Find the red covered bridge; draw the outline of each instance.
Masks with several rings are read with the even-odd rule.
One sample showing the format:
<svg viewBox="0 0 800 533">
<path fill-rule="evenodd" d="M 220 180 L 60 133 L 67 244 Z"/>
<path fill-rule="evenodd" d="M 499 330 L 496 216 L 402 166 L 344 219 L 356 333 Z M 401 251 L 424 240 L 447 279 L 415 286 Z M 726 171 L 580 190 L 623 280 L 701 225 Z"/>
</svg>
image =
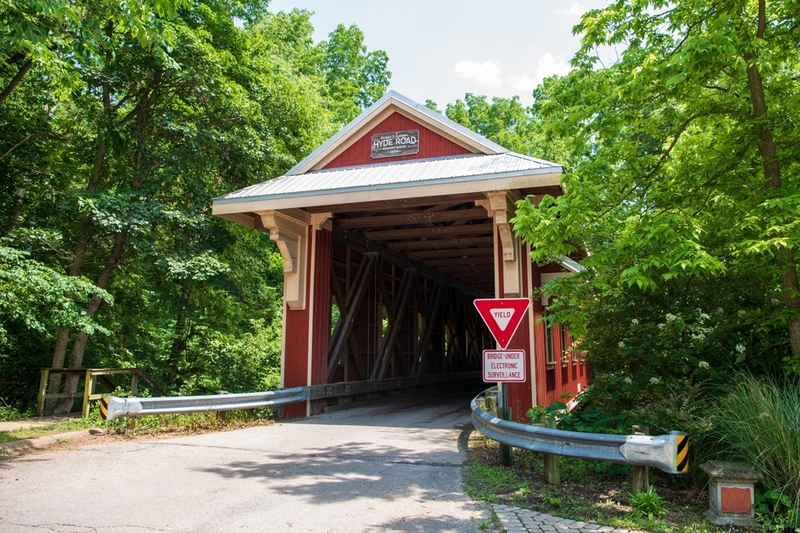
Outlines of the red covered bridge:
<svg viewBox="0 0 800 533">
<path fill-rule="evenodd" d="M 260 231 L 268 231 L 284 258 L 284 315 L 282 369 L 282 387 L 372 382 L 424 376 L 427 384 L 480 374 L 482 350 L 496 347 L 471 302 L 476 298 L 530 297 L 540 285 L 577 267 L 571 260 L 541 267 L 529 261 L 529 248 L 515 237 L 509 223 L 520 200 L 535 202 L 544 194 L 561 195 L 559 177 L 563 172 L 561 165 L 513 153 L 392 90 L 283 176 L 214 199 L 213 214 Z M 587 384 L 587 372 L 582 360 L 570 351 L 571 340 L 567 328 L 535 323 L 546 311 L 546 298 L 535 297 L 524 320 L 507 349 L 525 349 L 528 382 L 509 385 L 509 402 L 515 420 L 522 420 L 529 406 L 550 404 L 566 391 L 575 397 Z M 284 412 L 291 416 L 309 416 L 320 412 L 331 399 L 287 406 Z"/>
</svg>

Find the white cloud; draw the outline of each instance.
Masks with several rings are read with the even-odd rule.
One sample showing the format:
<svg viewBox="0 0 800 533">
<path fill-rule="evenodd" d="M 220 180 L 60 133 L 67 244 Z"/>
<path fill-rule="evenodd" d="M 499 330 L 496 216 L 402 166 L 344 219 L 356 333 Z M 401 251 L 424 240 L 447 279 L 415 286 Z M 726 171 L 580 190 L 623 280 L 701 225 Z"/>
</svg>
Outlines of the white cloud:
<svg viewBox="0 0 800 533">
<path fill-rule="evenodd" d="M 570 70 L 570 66 L 567 60 L 562 56 L 555 57 L 549 52 L 539 58 L 536 73 L 536 75 L 540 80 L 553 75 L 566 75 Z"/>
<path fill-rule="evenodd" d="M 570 69 L 568 62 L 561 56 L 555 57 L 549 52 L 539 58 L 535 72 L 533 76 L 525 74 L 521 75 L 509 75 L 506 78 L 511 88 L 519 93 L 527 95 L 547 77 L 554 75 L 566 75 Z"/>
<path fill-rule="evenodd" d="M 530 96 L 534 88 L 541 84 L 544 78 L 555 75 L 566 75 L 571 70 L 568 61 L 562 56 L 555 56 L 549 52 L 539 58 L 533 73 L 503 74 L 503 68 L 495 60 L 487 60 L 483 62 L 468 60 L 462 60 L 457 62 L 454 69 L 460 78 L 479 82 L 486 89 L 494 90 L 494 95 L 507 97 L 513 94 L 518 94 L 524 102 Z"/>
<path fill-rule="evenodd" d="M 488 60 L 481 63 L 469 60 L 461 60 L 456 63 L 454 67 L 455 71 L 461 78 L 476 81 L 489 88 L 500 88 L 504 85 L 500 75 L 502 67 L 492 60 Z"/>
<path fill-rule="evenodd" d="M 554 9 L 553 12 L 560 14 L 567 15 L 573 17 L 579 17 L 588 10 L 584 5 L 579 2 L 574 2 L 571 7 L 567 8 L 562 8 Z"/>
<path fill-rule="evenodd" d="M 509 75 L 508 79 L 511 89 L 527 95 L 541 82 L 541 79 L 525 75 Z"/>
</svg>

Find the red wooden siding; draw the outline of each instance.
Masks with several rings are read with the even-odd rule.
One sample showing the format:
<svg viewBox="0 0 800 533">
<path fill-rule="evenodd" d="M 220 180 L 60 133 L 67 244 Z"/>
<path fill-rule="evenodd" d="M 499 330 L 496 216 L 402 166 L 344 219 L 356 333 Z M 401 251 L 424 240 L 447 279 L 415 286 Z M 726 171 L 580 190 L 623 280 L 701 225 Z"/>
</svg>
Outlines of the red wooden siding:
<svg viewBox="0 0 800 533">
<path fill-rule="evenodd" d="M 472 153 L 470 151 L 453 142 L 399 113 L 395 112 L 388 117 L 328 163 L 324 168 L 332 168 L 371 164 L 381 164 L 400 161 L 454 155 L 460 155 Z M 418 154 L 375 159 L 371 158 L 371 137 L 375 134 L 400 131 L 414 129 L 419 130 L 419 150 Z"/>
<path fill-rule="evenodd" d="M 571 356 L 566 366 L 562 366 L 561 357 L 562 350 L 560 334 L 561 325 L 557 325 L 552 328 L 554 339 L 555 365 L 548 370 L 546 361 L 545 324 L 535 322 L 543 317 L 544 308 L 539 297 L 532 301 L 526 322 L 521 325 L 509 345 L 507 349 L 524 349 L 528 355 L 532 349 L 535 372 L 529 367 L 530 357 L 526 358 L 526 373 L 528 380 L 524 383 L 508 383 L 509 403 L 514 421 L 526 423 L 530 420 L 524 415 L 534 402 L 538 405 L 546 406 L 558 401 L 570 401 L 561 397 L 562 392 L 567 392 L 574 397 L 587 386 L 587 373 L 583 364 L 579 361 L 573 364 Z M 541 269 L 532 262 L 530 287 L 527 275 L 523 276 L 522 297 L 530 298 L 532 287 L 541 286 Z M 498 293 L 501 297 L 504 293 L 504 282 L 502 268 L 499 272 L 499 286 Z M 534 321 L 534 338 L 530 340 L 530 331 L 527 320 Z M 528 246 L 522 246 L 521 257 L 527 257 L 529 253 Z M 502 264 L 501 251 L 498 250 L 498 264 Z M 554 267 L 548 265 L 547 269 L 551 271 Z"/>
<path fill-rule="evenodd" d="M 307 386 L 309 327 L 310 310 L 311 306 L 308 301 L 309 295 L 307 290 L 305 310 L 291 310 L 284 301 L 285 324 L 284 333 L 284 388 Z M 284 416 L 291 417 L 306 417 L 306 403 L 288 404 L 284 406 Z M 307 269 L 306 287 L 310 287 L 311 268 Z M 311 246 L 308 246 L 307 264 L 311 266 Z M 310 231 L 314 230 L 309 227 L 307 238 L 311 238 Z"/>
</svg>

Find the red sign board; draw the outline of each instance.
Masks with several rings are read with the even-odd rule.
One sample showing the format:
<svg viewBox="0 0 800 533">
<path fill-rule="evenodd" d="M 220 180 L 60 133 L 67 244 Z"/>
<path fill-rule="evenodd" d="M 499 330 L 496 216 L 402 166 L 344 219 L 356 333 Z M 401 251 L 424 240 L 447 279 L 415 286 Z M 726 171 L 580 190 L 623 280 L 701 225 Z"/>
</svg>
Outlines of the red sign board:
<svg viewBox="0 0 800 533">
<path fill-rule="evenodd" d="M 520 324 L 530 304 L 530 300 L 526 298 L 506 298 L 502 299 L 474 299 L 474 304 L 492 334 L 502 349 L 506 348 Z"/>
<path fill-rule="evenodd" d="M 526 382 L 525 361 L 525 350 L 485 350 L 483 353 L 483 381 L 488 383 L 507 382 Z"/>
</svg>

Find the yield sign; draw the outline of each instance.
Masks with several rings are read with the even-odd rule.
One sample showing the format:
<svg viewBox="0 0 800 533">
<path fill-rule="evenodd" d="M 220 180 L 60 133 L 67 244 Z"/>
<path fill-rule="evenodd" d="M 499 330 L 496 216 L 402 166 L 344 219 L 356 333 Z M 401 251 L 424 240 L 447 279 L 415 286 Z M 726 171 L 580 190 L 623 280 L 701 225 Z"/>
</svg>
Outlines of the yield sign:
<svg viewBox="0 0 800 533">
<path fill-rule="evenodd" d="M 474 304 L 492 334 L 502 349 L 506 348 L 514 335 L 523 318 L 530 304 L 530 300 L 526 298 L 507 298 L 503 299 L 474 299 Z"/>
</svg>

